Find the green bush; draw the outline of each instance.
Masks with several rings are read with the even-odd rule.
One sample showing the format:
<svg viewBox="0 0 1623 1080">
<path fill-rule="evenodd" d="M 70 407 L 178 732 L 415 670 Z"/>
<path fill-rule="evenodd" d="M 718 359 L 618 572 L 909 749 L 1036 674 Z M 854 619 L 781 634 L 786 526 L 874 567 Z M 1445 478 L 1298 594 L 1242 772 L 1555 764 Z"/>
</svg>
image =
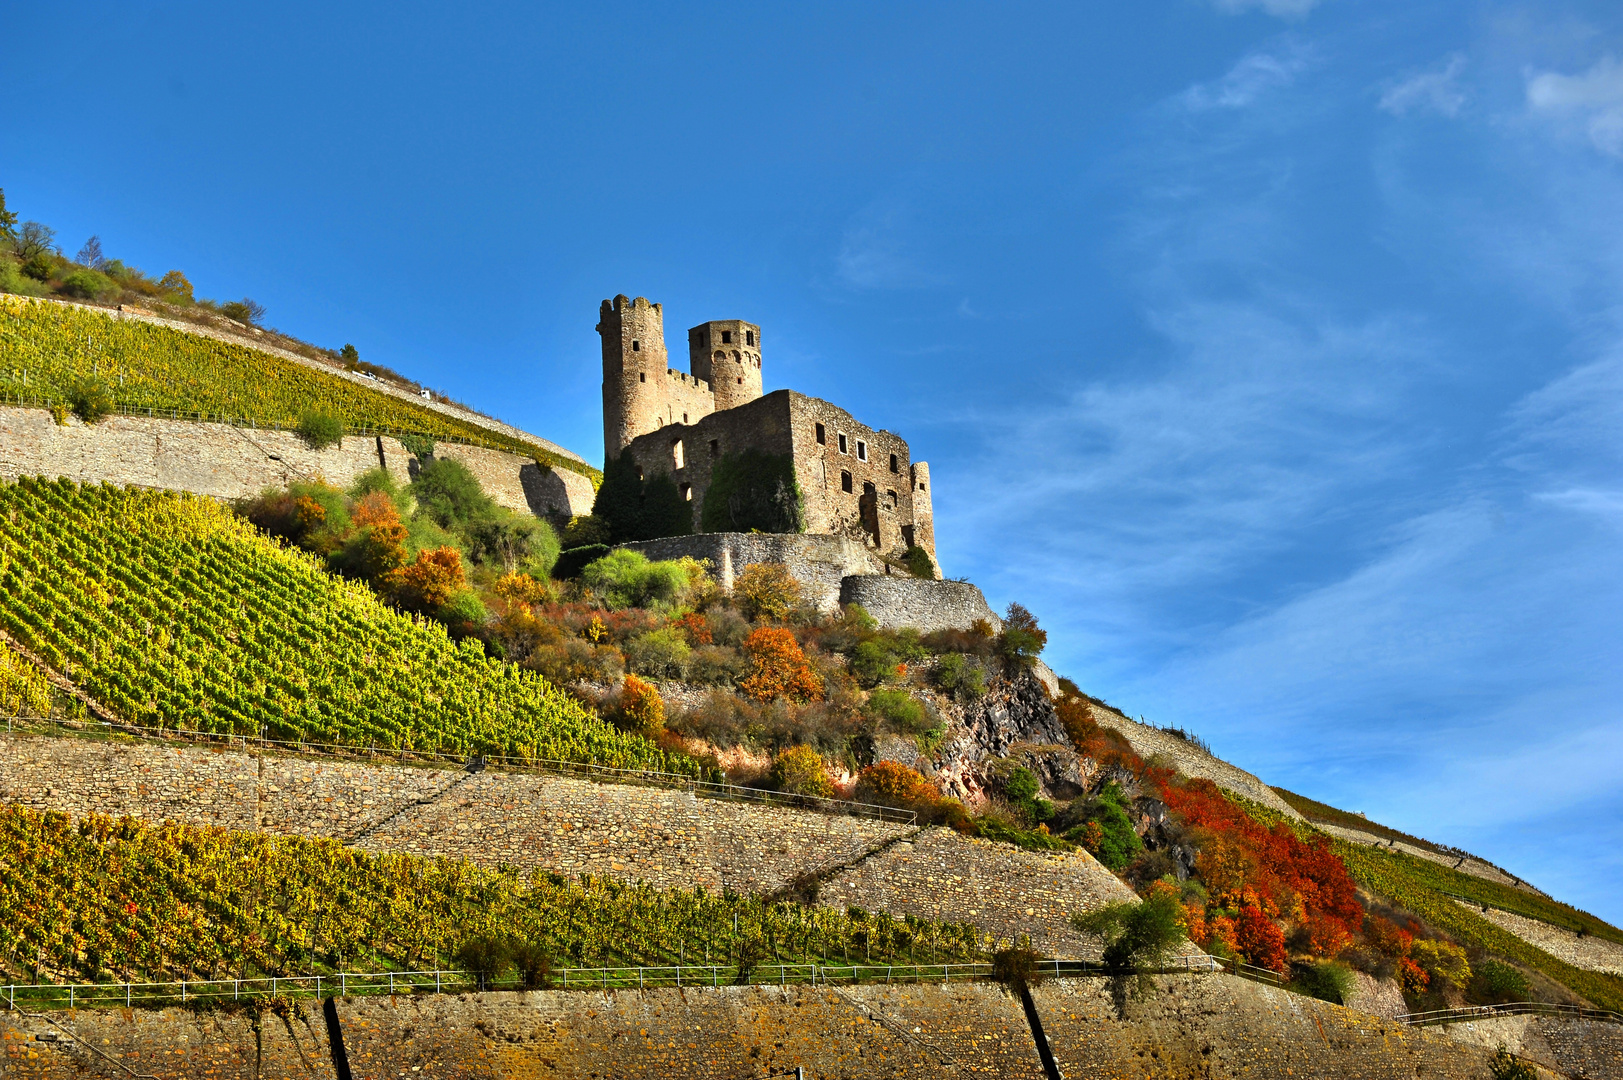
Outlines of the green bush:
<svg viewBox="0 0 1623 1080">
<path fill-rule="evenodd" d="M 538 578 L 549 576 L 560 554 L 560 545 L 555 531 L 547 521 L 524 514 L 518 514 L 501 507 L 493 507 L 493 514 L 490 518 L 474 522 L 466 530 L 470 557 L 479 562 L 499 566 L 506 573 L 523 572 Z"/>
<path fill-rule="evenodd" d="M 493 982 L 512 967 L 512 958 L 509 944 L 506 940 L 483 934 L 463 942 L 454 952 L 454 959 L 463 969 L 474 976 L 479 990 L 488 990 Z"/>
<path fill-rule="evenodd" d="M 431 459 L 420 470 L 408 489 L 416 499 L 421 512 L 426 514 L 443 528 L 461 530 L 499 517 L 497 505 L 484 493 L 478 480 L 466 466 L 455 459 Z"/>
<path fill-rule="evenodd" d="M 798 533 L 804 531 L 803 495 L 795 477 L 792 454 L 775 455 L 749 448 L 741 453 L 723 455 L 712 464 L 710 484 L 706 492 L 701 513 L 702 532 L 739 532 Z"/>
<path fill-rule="evenodd" d="M 118 284 L 103 274 L 91 269 L 80 269 L 72 272 L 64 278 L 59 287 L 59 292 L 72 297 L 90 300 L 100 299 L 117 293 L 120 288 Z"/>
<path fill-rule="evenodd" d="M 609 554 L 613 550 L 607 544 L 592 544 L 564 549 L 552 568 L 552 576 L 559 580 L 570 580 L 580 577 L 586 567 Z"/>
<path fill-rule="evenodd" d="M 1127 902 L 1111 904 L 1092 912 L 1073 915 L 1072 923 L 1077 932 L 1099 936 L 1104 942 L 1103 963 L 1111 974 L 1146 974 L 1166 964 L 1184 937 L 1181 923 L 1182 909 L 1176 896 L 1167 892 L 1155 892 L 1140 903 Z"/>
<path fill-rule="evenodd" d="M 936 575 L 936 567 L 927 550 L 920 546 L 915 545 L 907 549 L 904 558 L 913 577 L 923 579 L 934 579 Z"/>
<path fill-rule="evenodd" d="M 675 562 L 651 562 L 640 553 L 626 550 L 615 550 L 585 567 L 580 578 L 608 608 L 647 607 L 657 604 L 667 604 L 677 599 L 687 586 L 688 578 L 682 566 Z"/>
<path fill-rule="evenodd" d="M 1039 797 L 1041 788 L 1037 777 L 1025 766 L 1017 766 L 1011 770 L 1003 780 L 1003 792 L 1006 799 L 1014 806 L 1026 813 L 1031 820 L 1038 822 L 1046 821 L 1054 816 L 1053 804 Z"/>
<path fill-rule="evenodd" d="M 1039 628 L 1036 618 L 1028 610 L 1018 603 L 1011 603 L 1006 611 L 1003 630 L 997 641 L 998 652 L 1008 663 L 1029 667 L 1034 663 L 1046 645 L 1047 633 Z"/>
<path fill-rule="evenodd" d="M 73 412 L 86 424 L 92 424 L 112 413 L 116 406 L 110 387 L 97 377 L 84 377 L 75 381 L 69 390 L 69 403 Z"/>
<path fill-rule="evenodd" d="M 1355 984 L 1351 970 L 1344 965 L 1331 961 L 1320 962 L 1298 966 L 1293 973 L 1291 987 L 1308 996 L 1340 1005 L 1346 1005 Z"/>
<path fill-rule="evenodd" d="M 895 677 L 898 660 L 880 639 L 872 639 L 858 643 L 848 660 L 851 673 L 863 687 L 873 687 L 886 680 Z"/>
<path fill-rule="evenodd" d="M 20 264 L 12 258 L 0 254 L 0 292 L 29 296 L 44 295 L 49 291 L 44 285 L 24 273 Z"/>
<path fill-rule="evenodd" d="M 44 282 L 49 280 L 55 265 L 47 254 L 41 253 L 34 253 L 22 263 L 21 270 L 24 275 L 39 282 Z"/>
<path fill-rule="evenodd" d="M 1512 964 L 1496 959 L 1489 959 L 1477 967 L 1473 988 L 1473 995 L 1477 1000 L 1487 1003 L 1520 1002 L 1530 1000 L 1532 992 L 1529 981 L 1523 972 Z"/>
<path fill-rule="evenodd" d="M 677 628 L 665 627 L 634 638 L 625 645 L 624 652 L 628 668 L 635 673 L 663 680 L 680 680 L 686 676 L 692 656 L 692 650 Z"/>
<path fill-rule="evenodd" d="M 1490 1077 L 1494 1080 L 1538 1080 L 1539 1074 L 1535 1068 L 1523 1062 L 1501 1045 L 1496 1051 L 1490 1063 Z"/>
<path fill-rule="evenodd" d="M 1127 867 L 1143 850 L 1143 845 L 1136 833 L 1126 807 L 1126 796 L 1118 784 L 1111 780 L 1085 808 L 1083 823 L 1067 831 L 1065 837 L 1081 843 L 1087 834 L 1087 822 L 1096 822 L 1103 832 L 1096 849 L 1091 851 L 1110 870 L 1119 871 Z"/>
<path fill-rule="evenodd" d="M 955 700 L 962 702 L 978 698 L 984 694 L 986 689 L 982 670 L 974 660 L 965 654 L 953 652 L 942 655 L 933 674 L 933 680 L 938 688 Z"/>
<path fill-rule="evenodd" d="M 788 793 L 826 798 L 833 794 L 833 785 L 827 774 L 821 755 L 811 746 L 801 745 L 782 751 L 774 760 L 771 772 L 772 785 L 778 790 Z"/>
<path fill-rule="evenodd" d="M 868 714 L 885 723 L 895 731 L 906 734 L 915 734 L 925 729 L 926 713 L 921 703 L 905 690 L 880 688 L 871 692 L 867 705 Z"/>
<path fill-rule="evenodd" d="M 344 423 L 339 419 L 318 410 L 305 410 L 300 416 L 294 431 L 302 441 L 313 450 L 322 450 L 340 443 L 345 433 Z"/>
</svg>

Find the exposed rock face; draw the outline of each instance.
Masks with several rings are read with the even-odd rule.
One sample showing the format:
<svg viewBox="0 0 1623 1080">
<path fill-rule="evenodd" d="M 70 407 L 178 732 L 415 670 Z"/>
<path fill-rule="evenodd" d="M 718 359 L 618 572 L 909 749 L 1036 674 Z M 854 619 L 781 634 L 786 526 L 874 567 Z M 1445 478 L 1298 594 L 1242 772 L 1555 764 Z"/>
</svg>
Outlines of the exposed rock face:
<svg viewBox="0 0 1623 1080">
<path fill-rule="evenodd" d="M 920 753 L 910 739 L 882 738 L 875 744 L 875 759 L 899 761 L 937 779 L 944 793 L 974 804 L 986 795 L 985 764 L 994 759 L 1018 756 L 1035 774 L 1048 795 L 1066 800 L 1086 793 L 1092 785 L 1098 766 L 1074 753 L 1043 682 L 1031 670 L 1023 670 L 1011 678 L 999 675 L 980 699 L 962 705 L 938 699 L 934 704 L 947 726 L 947 736 L 931 754 Z"/>
</svg>

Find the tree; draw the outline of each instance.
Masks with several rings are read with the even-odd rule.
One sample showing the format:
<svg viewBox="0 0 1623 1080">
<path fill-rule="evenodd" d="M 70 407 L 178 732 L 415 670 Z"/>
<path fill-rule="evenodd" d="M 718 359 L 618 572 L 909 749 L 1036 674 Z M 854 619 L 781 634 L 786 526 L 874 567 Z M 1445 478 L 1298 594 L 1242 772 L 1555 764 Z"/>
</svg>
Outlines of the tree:
<svg viewBox="0 0 1623 1080">
<path fill-rule="evenodd" d="M 193 286 L 183 273 L 178 270 L 169 270 L 160 280 L 158 284 L 161 290 L 170 297 L 179 299 L 188 304 L 193 303 Z"/>
<path fill-rule="evenodd" d="M 17 238 L 16 224 L 18 219 L 16 212 L 7 211 L 4 190 L 0 188 L 0 239 L 13 244 Z"/>
<path fill-rule="evenodd" d="M 104 257 L 99 236 L 92 235 L 85 243 L 76 256 L 75 261 L 82 265 L 98 270 L 102 268 L 106 261 Z"/>
<path fill-rule="evenodd" d="M 484 493 L 478 480 L 466 465 L 453 459 L 433 459 L 421 469 L 409 489 L 422 511 L 443 528 L 454 529 L 466 528 L 498 517 L 496 504 Z"/>
<path fill-rule="evenodd" d="M 347 343 L 340 349 L 340 358 L 348 368 L 353 369 L 359 362 L 359 356 L 358 351 L 353 344 Z"/>
<path fill-rule="evenodd" d="M 245 297 L 241 300 L 228 302 L 221 306 L 220 312 L 228 318 L 255 327 L 261 323 L 266 313 L 266 308 L 249 298 Z"/>
<path fill-rule="evenodd" d="M 1039 628 L 1037 620 L 1031 612 L 1018 603 L 1011 603 L 1006 612 L 1003 630 L 997 641 L 998 651 L 1009 664 L 1026 667 L 1032 666 L 1046 645 L 1047 633 Z"/>
<path fill-rule="evenodd" d="M 747 566 L 736 578 L 733 592 L 746 614 L 755 619 L 783 620 L 801 599 L 802 593 L 800 584 L 781 563 L 755 563 Z"/>
<path fill-rule="evenodd" d="M 31 221 L 25 223 L 13 242 L 15 251 L 18 257 L 25 262 L 38 258 L 47 257 L 56 251 L 54 230 L 38 222 Z"/>
<path fill-rule="evenodd" d="M 764 702 L 782 697 L 801 702 L 821 700 L 824 692 L 823 680 L 810 666 L 799 644 L 788 629 L 763 627 L 752 632 L 742 645 L 753 663 L 753 673 L 738 685 L 748 697 Z"/>
<path fill-rule="evenodd" d="M 1073 914 L 1072 925 L 1078 932 L 1098 936 L 1104 941 L 1103 962 L 1108 972 L 1116 976 L 1139 975 L 1141 992 L 1149 989 L 1147 975 L 1167 962 L 1184 936 L 1180 925 L 1181 908 L 1175 896 L 1165 892 L 1155 892 L 1139 903 L 1113 903 L 1092 912 Z"/>
</svg>

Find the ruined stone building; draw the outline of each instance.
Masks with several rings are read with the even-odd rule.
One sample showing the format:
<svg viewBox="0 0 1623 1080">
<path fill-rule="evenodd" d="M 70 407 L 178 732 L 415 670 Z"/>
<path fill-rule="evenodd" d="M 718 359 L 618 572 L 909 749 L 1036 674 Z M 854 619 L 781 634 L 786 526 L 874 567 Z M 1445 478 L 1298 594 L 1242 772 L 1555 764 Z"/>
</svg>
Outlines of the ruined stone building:
<svg viewBox="0 0 1623 1080">
<path fill-rule="evenodd" d="M 912 460 L 907 442 L 889 431 L 871 429 L 834 404 L 785 389 L 763 394 L 761 328 L 738 319 L 704 322 L 688 330 L 689 372 L 670 366 L 664 338 L 662 305 L 621 295 L 602 302 L 597 329 L 602 339 L 605 455 L 611 461 L 628 452 L 644 477 L 668 474 L 694 512 L 694 532 L 749 530 L 736 526 L 704 528 L 720 519 L 714 499 L 705 513 L 714 477 L 752 451 L 790 468 L 801 495 L 799 523 L 806 533 L 851 536 L 879 555 L 899 555 L 916 544 L 936 559 L 928 465 Z"/>
</svg>

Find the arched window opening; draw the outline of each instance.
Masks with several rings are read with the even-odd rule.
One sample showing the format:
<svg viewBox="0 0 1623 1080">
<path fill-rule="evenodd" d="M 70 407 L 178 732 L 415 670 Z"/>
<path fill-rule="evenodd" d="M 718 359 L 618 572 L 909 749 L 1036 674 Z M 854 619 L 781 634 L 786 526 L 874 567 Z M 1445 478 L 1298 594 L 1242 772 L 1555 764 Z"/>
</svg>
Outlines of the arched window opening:
<svg viewBox="0 0 1623 1080">
<path fill-rule="evenodd" d="M 841 471 L 841 487 L 843 492 L 851 493 L 853 490 L 852 474 L 848 471 Z"/>
</svg>

